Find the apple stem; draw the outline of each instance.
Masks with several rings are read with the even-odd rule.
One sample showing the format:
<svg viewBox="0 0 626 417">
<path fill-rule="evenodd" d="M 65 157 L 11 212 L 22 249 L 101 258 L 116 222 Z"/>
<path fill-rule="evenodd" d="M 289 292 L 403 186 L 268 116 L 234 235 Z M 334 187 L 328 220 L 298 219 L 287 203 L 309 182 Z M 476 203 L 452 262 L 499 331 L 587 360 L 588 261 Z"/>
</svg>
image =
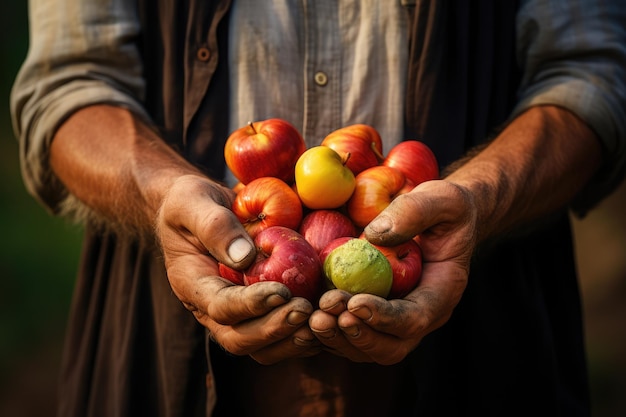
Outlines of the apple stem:
<svg viewBox="0 0 626 417">
<path fill-rule="evenodd" d="M 343 155 L 342 160 L 342 165 L 346 165 L 351 156 L 351 153 L 349 152 L 347 152 Z"/>
<path fill-rule="evenodd" d="M 253 130 L 254 134 L 255 134 L 259 133 L 257 132 L 252 121 L 248 121 L 248 123 L 247 123 L 249 127 Z"/>
<path fill-rule="evenodd" d="M 383 154 L 381 154 L 376 146 L 375 142 L 371 142 L 371 147 L 379 162 L 382 162 L 385 158 Z"/>
</svg>

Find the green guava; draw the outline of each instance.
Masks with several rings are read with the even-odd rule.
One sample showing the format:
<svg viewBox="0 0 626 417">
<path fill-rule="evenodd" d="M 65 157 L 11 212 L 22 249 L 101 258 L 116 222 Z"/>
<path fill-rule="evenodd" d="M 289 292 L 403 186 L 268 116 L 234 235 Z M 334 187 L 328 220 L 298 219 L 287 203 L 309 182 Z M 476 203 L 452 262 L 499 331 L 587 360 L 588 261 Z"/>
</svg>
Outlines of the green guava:
<svg viewBox="0 0 626 417">
<path fill-rule="evenodd" d="M 329 253 L 324 262 L 323 267 L 326 276 L 336 288 L 355 294 L 360 293 L 366 293 L 385 297 L 389 294 L 393 281 L 393 274 L 391 266 L 385 255 L 366 240 L 356 238 L 350 240 L 334 249 Z"/>
</svg>

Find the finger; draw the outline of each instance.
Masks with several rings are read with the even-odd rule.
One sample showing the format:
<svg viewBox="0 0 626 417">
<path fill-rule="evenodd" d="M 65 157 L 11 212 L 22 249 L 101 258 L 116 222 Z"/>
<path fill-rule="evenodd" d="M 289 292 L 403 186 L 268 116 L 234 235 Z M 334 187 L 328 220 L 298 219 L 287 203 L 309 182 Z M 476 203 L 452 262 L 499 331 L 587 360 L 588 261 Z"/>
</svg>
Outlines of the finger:
<svg viewBox="0 0 626 417">
<path fill-rule="evenodd" d="M 467 210 L 469 195 L 458 186 L 449 182 L 441 180 L 422 182 L 410 192 L 396 197 L 389 206 L 365 227 L 364 232 L 365 237 L 372 243 L 387 246 L 395 245 L 412 238 L 435 225 L 452 221 L 457 223 L 459 218 L 463 218 L 471 214 L 472 210 Z"/>
<path fill-rule="evenodd" d="M 423 337 L 443 325 L 450 317 L 461 297 L 467 283 L 467 271 L 460 268 L 454 270 L 454 266 L 454 265 L 427 264 L 422 282 L 403 300 L 388 300 L 365 294 L 356 295 L 348 301 L 347 310 L 338 317 L 337 324 L 348 342 L 380 364 L 390 364 L 399 362 L 420 343 Z"/>
<path fill-rule="evenodd" d="M 204 277 L 189 283 L 189 290 L 184 296 L 187 302 L 197 308 L 201 314 L 205 314 L 209 316 L 216 322 L 223 325 L 233 325 L 237 323 L 266 315 L 274 309 L 289 302 L 291 294 L 287 287 L 277 282 L 264 282 L 248 286 L 234 285 L 218 277 Z M 293 306 L 300 307 L 303 313 L 308 314 L 313 310 L 309 303 L 300 300 Z"/>
<path fill-rule="evenodd" d="M 216 259 L 233 268 L 241 270 L 253 262 L 256 252 L 253 241 L 237 218 L 231 210 L 233 196 L 232 190 L 200 177 L 186 176 L 178 179 L 167 195 L 159 211 L 160 225 L 164 225 L 183 235 L 200 250 L 211 255 Z"/>
<path fill-rule="evenodd" d="M 200 224 L 195 232 L 201 242 L 208 250 L 211 255 L 228 266 L 238 270 L 242 270 L 253 262 L 256 256 L 256 249 L 253 241 L 234 214 L 228 209 L 221 206 L 217 206 L 210 212 L 207 211 L 205 218 L 201 220 Z"/>
<path fill-rule="evenodd" d="M 314 334 L 324 345 L 326 350 L 331 352 L 336 355 L 348 358 L 353 361 L 358 362 L 372 362 L 371 358 L 351 345 L 345 338 L 338 326 L 337 317 L 347 309 L 347 304 L 352 295 L 345 291 L 336 289 L 325 292 L 319 300 L 319 310 L 315 311 L 309 320 L 309 326 Z"/>
<path fill-rule="evenodd" d="M 311 355 L 319 345 L 310 330 L 305 325 L 314 308 L 306 299 L 298 297 L 290 299 L 291 295 L 285 286 L 276 282 L 265 282 L 247 286 L 238 286 L 218 277 L 206 277 L 196 280 L 190 295 L 177 294 L 187 308 L 192 311 L 199 323 L 206 327 L 214 340 L 230 353 L 237 355 L 246 355 L 257 354 L 259 362 L 270 363 L 284 358 Z M 197 307 L 207 305 L 203 308 Z"/>
<path fill-rule="evenodd" d="M 352 336 L 357 336 L 363 325 L 371 328 L 377 332 L 400 338 L 405 338 L 409 335 L 415 335 L 423 333 L 429 318 L 422 316 L 419 304 L 406 300 L 386 300 L 382 298 L 365 294 L 360 294 L 353 297 L 348 304 L 346 313 L 339 316 L 338 323 L 341 329 Z"/>
<path fill-rule="evenodd" d="M 320 298 L 318 303 L 320 310 L 337 316 L 342 312 L 346 310 L 347 303 L 350 298 L 352 294 L 338 289 L 334 289 L 325 292 Z"/>
<path fill-rule="evenodd" d="M 351 298 L 347 306 L 347 310 L 368 325 L 378 331 L 405 338 L 409 335 L 423 335 L 436 329 L 448 320 L 462 296 L 467 284 L 468 271 L 455 262 L 425 263 L 423 274 L 419 284 L 404 299 L 388 300 L 364 294 L 358 295 Z"/>
<path fill-rule="evenodd" d="M 315 337 L 309 328 L 304 324 L 291 336 L 252 353 L 250 355 L 254 360 L 261 364 L 270 365 L 287 359 L 309 357 L 316 355 L 322 350 L 322 345 Z"/>
<path fill-rule="evenodd" d="M 309 326 L 315 336 L 324 346 L 325 350 L 339 356 L 345 357 L 355 362 L 372 362 L 371 358 L 347 341 L 343 333 L 338 327 L 337 316 L 325 312 L 320 310 L 314 312 L 309 320 Z"/>
<path fill-rule="evenodd" d="M 365 295 L 361 297 L 357 297 L 356 304 L 349 303 L 348 310 L 339 316 L 337 322 L 344 339 L 357 351 L 362 355 L 368 357 L 372 361 L 382 365 L 389 365 L 397 363 L 404 359 L 417 345 L 421 339 L 418 333 L 411 332 L 416 323 L 410 315 L 400 313 L 393 304 L 379 297 Z M 382 317 L 385 313 L 400 323 L 391 325 L 387 322 L 382 324 L 378 317 L 380 313 Z M 402 329 L 401 335 L 394 334 L 391 330 Z M 401 323 L 407 324 L 409 328 L 403 328 Z"/>
<path fill-rule="evenodd" d="M 231 325 L 223 325 L 217 322 L 209 315 L 198 317 L 199 321 L 208 328 L 214 339 L 228 351 L 237 355 L 249 355 L 289 338 L 291 342 L 283 346 L 294 350 L 284 352 L 282 356 L 289 356 L 303 349 L 298 344 L 306 344 L 306 340 L 312 340 L 312 334 L 299 330 L 308 320 L 313 310 L 311 304 L 305 299 L 297 297 L 287 303 L 271 310 L 267 314 Z M 297 336 L 298 340 L 293 339 Z"/>
<path fill-rule="evenodd" d="M 371 361 L 383 365 L 390 365 L 395 364 L 404 359 L 417 344 L 413 345 L 404 340 L 393 335 L 376 331 L 357 316 L 347 311 L 339 317 L 338 322 L 342 333 L 347 342 L 363 355 L 369 357 Z"/>
<path fill-rule="evenodd" d="M 345 340 L 338 327 L 337 318 L 342 312 L 346 311 L 348 299 L 353 295 L 345 291 L 336 289 L 327 291 L 323 294 L 318 303 L 319 309 L 314 312 L 309 320 L 309 326 L 317 338 L 326 346 L 326 350 L 332 351 L 336 354 L 346 357 L 350 357 L 361 356 L 360 353 Z M 362 357 L 359 361 L 363 361 Z"/>
</svg>

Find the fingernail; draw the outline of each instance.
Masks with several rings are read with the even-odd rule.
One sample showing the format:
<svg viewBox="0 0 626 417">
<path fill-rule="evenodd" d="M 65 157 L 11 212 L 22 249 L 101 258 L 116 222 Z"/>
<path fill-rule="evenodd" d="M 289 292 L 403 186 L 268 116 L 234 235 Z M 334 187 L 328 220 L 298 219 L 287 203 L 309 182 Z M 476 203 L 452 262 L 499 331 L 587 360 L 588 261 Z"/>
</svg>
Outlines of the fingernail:
<svg viewBox="0 0 626 417">
<path fill-rule="evenodd" d="M 320 309 L 323 311 L 327 312 L 336 310 L 339 307 L 341 307 L 341 311 L 343 311 L 346 309 L 346 305 L 345 302 L 341 301 L 329 307 L 324 307 L 323 309 L 320 305 Z"/>
<path fill-rule="evenodd" d="M 228 249 L 228 254 L 231 259 L 235 262 L 239 262 L 246 258 L 253 249 L 253 246 L 245 238 L 241 237 L 234 240 L 230 245 Z"/>
<path fill-rule="evenodd" d="M 392 224 L 391 220 L 387 217 L 380 217 L 375 219 L 367 226 L 367 227 L 373 231 L 373 232 L 381 234 L 391 230 L 392 226 Z"/>
<path fill-rule="evenodd" d="M 320 330 L 311 329 L 314 334 L 318 337 L 320 337 L 324 339 L 331 339 L 335 337 L 336 335 L 336 330 L 334 329 Z"/>
<path fill-rule="evenodd" d="M 300 312 L 296 311 L 292 311 L 287 317 L 287 322 L 288 324 L 293 326 L 302 324 L 304 321 L 308 320 L 309 316 L 310 315 Z"/>
<path fill-rule="evenodd" d="M 358 326 L 352 326 L 350 327 L 342 328 L 342 331 L 346 334 L 352 337 L 358 337 L 360 334 L 360 330 Z"/>
<path fill-rule="evenodd" d="M 361 319 L 365 321 L 369 320 L 372 316 L 372 312 L 369 308 L 361 306 L 354 309 L 355 310 L 350 310 L 351 313 L 355 315 Z"/>
<path fill-rule="evenodd" d="M 317 341 L 316 339 L 306 339 L 299 337 L 294 337 L 293 340 L 294 344 L 301 347 L 309 347 L 315 345 Z"/>
<path fill-rule="evenodd" d="M 285 303 L 286 299 L 280 295 L 278 294 L 270 294 L 265 300 L 266 305 L 269 307 L 276 307 Z"/>
</svg>

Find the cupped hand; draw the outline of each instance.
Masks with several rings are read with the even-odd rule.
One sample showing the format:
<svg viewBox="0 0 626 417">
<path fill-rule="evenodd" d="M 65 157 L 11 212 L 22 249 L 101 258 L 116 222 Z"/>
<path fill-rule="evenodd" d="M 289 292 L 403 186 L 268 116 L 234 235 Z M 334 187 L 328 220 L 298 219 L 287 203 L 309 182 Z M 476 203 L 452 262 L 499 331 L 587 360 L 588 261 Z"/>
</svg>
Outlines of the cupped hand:
<svg viewBox="0 0 626 417">
<path fill-rule="evenodd" d="M 424 182 L 409 193 L 398 197 L 375 219 L 365 229 L 365 237 L 375 244 L 392 246 L 417 236 L 423 252 L 423 272 L 419 285 L 403 299 L 388 300 L 370 294 L 358 294 L 353 296 L 340 290 L 332 290 L 323 295 L 319 303 L 319 310 L 315 311 L 309 321 L 309 325 L 318 339 L 325 345 L 325 349 L 358 362 L 375 362 L 381 364 L 393 364 L 399 362 L 415 349 L 424 337 L 447 322 L 466 288 L 471 257 L 476 244 L 476 225 L 477 211 L 471 194 L 464 188 L 443 180 Z"/>
<path fill-rule="evenodd" d="M 237 269 L 242 269 L 251 264 L 256 256 L 256 251 L 252 240 L 230 209 L 234 196 L 231 190 L 201 176 L 189 175 L 179 178 L 171 187 L 160 208 L 157 220 L 156 231 L 162 250 L 169 281 L 174 293 L 203 326 L 208 329 L 213 339 L 230 353 L 237 355 L 249 355 L 259 362 L 269 364 L 288 358 L 310 356 L 320 351 L 319 344 L 306 324 L 314 308 L 306 299 L 292 296 L 287 287 L 277 282 L 267 282 L 246 286 L 234 285 L 219 276 L 217 260 Z"/>
</svg>

